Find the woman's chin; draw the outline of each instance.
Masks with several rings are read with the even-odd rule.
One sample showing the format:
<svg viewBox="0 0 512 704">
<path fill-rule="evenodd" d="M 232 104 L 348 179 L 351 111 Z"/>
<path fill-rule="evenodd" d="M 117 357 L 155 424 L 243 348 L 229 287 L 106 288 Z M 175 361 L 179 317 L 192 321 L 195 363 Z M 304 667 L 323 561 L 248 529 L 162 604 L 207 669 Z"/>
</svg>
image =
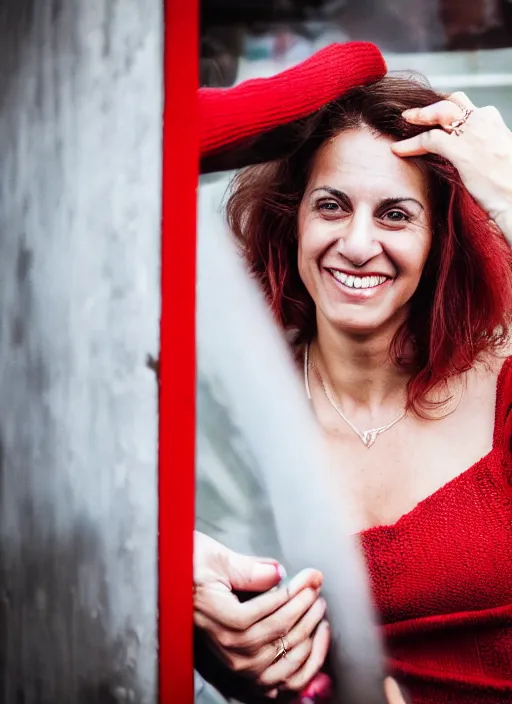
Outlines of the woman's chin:
<svg viewBox="0 0 512 704">
<path fill-rule="evenodd" d="M 346 336 L 363 338 L 372 337 L 381 333 L 389 334 L 390 326 L 396 331 L 403 320 L 402 316 L 376 315 L 367 315 L 371 311 L 365 312 L 359 310 L 359 314 L 355 315 L 332 316 L 330 319 L 331 326 L 341 334 Z"/>
<path fill-rule="evenodd" d="M 378 305 L 333 305 L 330 300 L 327 305 L 321 306 L 322 313 L 321 317 L 327 322 L 330 327 L 336 330 L 341 334 L 353 337 L 370 337 L 381 334 L 389 335 L 394 334 L 407 318 L 409 310 L 407 302 L 400 306 Z"/>
<path fill-rule="evenodd" d="M 333 327 L 341 334 L 352 337 L 368 338 L 378 334 L 383 327 L 382 324 L 359 321 L 345 321 L 335 321 Z"/>
</svg>

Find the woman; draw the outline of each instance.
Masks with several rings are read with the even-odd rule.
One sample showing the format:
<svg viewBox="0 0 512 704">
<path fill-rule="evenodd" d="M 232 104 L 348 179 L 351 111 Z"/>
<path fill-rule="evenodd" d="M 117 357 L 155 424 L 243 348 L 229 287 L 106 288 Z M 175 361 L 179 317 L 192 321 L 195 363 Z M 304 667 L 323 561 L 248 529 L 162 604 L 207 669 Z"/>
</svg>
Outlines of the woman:
<svg viewBox="0 0 512 704">
<path fill-rule="evenodd" d="M 463 93 L 446 98 L 413 81 L 387 78 L 352 92 L 316 115 L 305 127 L 309 136 L 290 158 L 244 171 L 237 177 L 228 207 L 228 220 L 283 329 L 294 330 L 294 348 L 307 393 L 331 454 L 333 474 L 350 472 L 353 530 L 359 534 L 387 646 L 390 670 L 407 687 L 413 702 L 512 702 L 512 565 L 506 557 L 512 551 L 512 471 L 506 413 L 512 398 L 512 366 L 507 350 L 512 303 L 512 137 L 495 108 L 475 108 Z M 270 684 L 264 667 L 258 679 Z M 227 650 L 238 651 L 235 638 Z M 209 629 L 214 640 L 219 628 Z"/>
</svg>

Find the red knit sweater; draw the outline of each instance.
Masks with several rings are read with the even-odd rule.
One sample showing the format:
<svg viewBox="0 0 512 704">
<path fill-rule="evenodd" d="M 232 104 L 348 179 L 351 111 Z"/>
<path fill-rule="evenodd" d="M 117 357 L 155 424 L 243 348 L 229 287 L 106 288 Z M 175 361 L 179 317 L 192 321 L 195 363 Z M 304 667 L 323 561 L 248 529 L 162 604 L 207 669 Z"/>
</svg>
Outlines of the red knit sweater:
<svg viewBox="0 0 512 704">
<path fill-rule="evenodd" d="M 404 686 L 413 704 L 501 704 L 512 700 L 512 421 L 512 357 L 505 362 L 498 380 L 496 411 L 493 447 L 489 454 L 426 499 L 392 525 L 369 529 L 360 535 L 389 658 L 389 669 Z"/>
</svg>

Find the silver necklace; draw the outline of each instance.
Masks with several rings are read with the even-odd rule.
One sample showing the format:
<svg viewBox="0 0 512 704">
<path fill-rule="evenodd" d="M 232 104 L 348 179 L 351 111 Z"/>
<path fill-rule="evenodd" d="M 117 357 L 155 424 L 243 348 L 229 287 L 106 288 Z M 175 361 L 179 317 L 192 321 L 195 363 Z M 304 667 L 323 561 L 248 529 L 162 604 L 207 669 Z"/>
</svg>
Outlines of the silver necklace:
<svg viewBox="0 0 512 704">
<path fill-rule="evenodd" d="M 333 398 L 331 393 L 324 382 L 317 368 L 315 368 L 319 379 L 325 394 L 331 405 L 342 419 L 361 440 L 368 449 L 375 443 L 377 437 L 391 428 L 404 418 L 406 414 L 405 410 L 396 418 L 386 425 L 364 431 L 360 431 L 344 414 Z M 304 359 L 304 380 L 307 397 L 311 401 L 311 395 L 309 383 L 309 344 L 305 346 Z"/>
</svg>

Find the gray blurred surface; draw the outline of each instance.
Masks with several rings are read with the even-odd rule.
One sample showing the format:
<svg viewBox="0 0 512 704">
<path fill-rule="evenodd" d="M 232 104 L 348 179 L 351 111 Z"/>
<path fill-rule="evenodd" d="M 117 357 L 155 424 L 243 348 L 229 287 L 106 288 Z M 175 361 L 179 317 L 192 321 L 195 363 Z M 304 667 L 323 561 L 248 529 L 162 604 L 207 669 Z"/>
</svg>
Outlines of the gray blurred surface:
<svg viewBox="0 0 512 704">
<path fill-rule="evenodd" d="M 244 456 L 245 448 L 243 435 L 238 433 L 238 443 L 242 452 L 237 452 L 238 445 L 231 446 L 229 438 L 235 431 L 228 411 L 208 392 L 206 375 L 201 372 L 201 346 L 198 350 L 199 365 L 198 384 L 196 486 L 196 528 L 235 550 L 244 554 L 267 555 L 279 560 L 283 557 L 276 535 L 276 528 L 267 494 L 254 468 L 252 461 Z M 199 342 L 205 337 L 205 326 L 212 323 L 204 319 L 208 297 L 217 293 L 209 293 L 207 267 L 214 264 L 206 254 L 211 251 L 210 237 L 217 240 L 222 232 L 222 200 L 230 175 L 226 173 L 202 177 L 198 206 L 199 212 L 198 243 L 199 247 L 197 321 Z M 223 321 L 217 321 L 219 335 L 229 334 L 224 328 Z M 247 379 L 247 387 L 255 380 Z"/>
<path fill-rule="evenodd" d="M 1 492 L 0 527 L 1 668 L 0 701 L 6 704 L 97 704 L 118 703 L 154 704 L 156 700 L 157 516 L 157 384 L 146 364 L 146 355 L 158 356 L 160 293 L 159 283 L 162 86 L 162 3 L 158 0 L 45 0 L 5 0 L 0 11 L 0 48 L 3 69 L 0 80 L 0 146 L 2 178 L 0 188 L 0 233 L 2 248 L 0 287 L 0 470 Z"/>
</svg>

